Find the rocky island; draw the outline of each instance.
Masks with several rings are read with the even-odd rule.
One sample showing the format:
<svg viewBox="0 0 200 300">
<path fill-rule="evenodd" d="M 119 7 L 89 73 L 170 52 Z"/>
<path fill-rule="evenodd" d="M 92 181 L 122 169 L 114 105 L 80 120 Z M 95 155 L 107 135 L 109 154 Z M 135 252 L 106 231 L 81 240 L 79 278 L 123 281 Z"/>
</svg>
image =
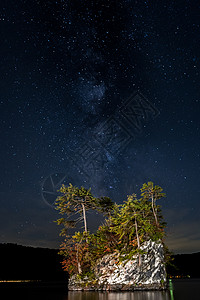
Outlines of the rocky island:
<svg viewBox="0 0 200 300">
<path fill-rule="evenodd" d="M 168 258 L 168 250 L 164 243 L 164 229 L 166 225 L 163 219 L 160 206 L 155 202 L 166 195 L 162 192 L 162 188 L 153 184 L 152 181 L 144 184 L 141 190 L 141 196 L 138 200 L 136 194 L 128 195 L 127 200 L 122 204 L 116 204 L 110 198 L 106 197 L 97 198 L 92 195 L 90 190 L 75 187 L 70 184 L 68 187 L 62 186 L 61 191 L 62 195 L 57 200 L 57 208 L 63 216 L 56 223 L 64 225 L 61 233 L 65 238 L 60 250 L 60 254 L 63 255 L 63 269 L 69 273 L 70 277 L 68 287 L 69 290 L 131 291 L 138 290 L 161 290 L 166 288 L 166 270 L 165 265 Z M 88 232 L 86 214 L 91 208 L 106 216 L 104 222 L 95 233 Z M 68 229 L 76 227 L 83 220 L 84 227 L 84 231 L 78 231 L 72 236 L 68 234 Z M 76 219 L 71 217 L 78 215 L 80 216 Z"/>
</svg>

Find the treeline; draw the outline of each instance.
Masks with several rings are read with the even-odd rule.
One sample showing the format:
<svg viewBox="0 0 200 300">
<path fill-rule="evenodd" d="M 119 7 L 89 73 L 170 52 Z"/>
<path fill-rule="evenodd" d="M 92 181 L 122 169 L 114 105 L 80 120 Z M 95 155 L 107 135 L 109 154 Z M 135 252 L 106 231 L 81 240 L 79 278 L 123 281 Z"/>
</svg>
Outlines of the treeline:
<svg viewBox="0 0 200 300">
<path fill-rule="evenodd" d="M 67 275 L 62 269 L 61 262 L 61 258 L 56 249 L 40 248 L 28 247 L 15 244 L 0 244 L 0 280 L 30 280 L 53 281 L 59 281 L 66 280 Z"/>
</svg>

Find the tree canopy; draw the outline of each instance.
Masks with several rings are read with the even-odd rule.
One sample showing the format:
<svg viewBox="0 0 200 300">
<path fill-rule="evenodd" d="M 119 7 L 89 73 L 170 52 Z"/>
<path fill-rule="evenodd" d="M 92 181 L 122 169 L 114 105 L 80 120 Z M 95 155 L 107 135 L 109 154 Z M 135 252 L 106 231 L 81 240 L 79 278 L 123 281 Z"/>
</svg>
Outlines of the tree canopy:
<svg viewBox="0 0 200 300">
<path fill-rule="evenodd" d="M 141 245 L 150 239 L 154 241 L 158 241 L 163 243 L 165 223 L 162 216 L 161 207 L 155 202 L 165 196 L 161 187 L 153 184 L 153 182 L 149 182 L 142 185 L 140 198 L 135 194 L 128 195 L 126 200 L 121 204 L 114 203 L 109 197 L 103 197 L 97 198 L 91 194 L 91 190 L 83 187 L 78 188 L 72 185 L 66 186 L 63 185 L 60 191 L 61 195 L 56 202 L 57 208 L 63 217 L 57 220 L 58 225 L 63 225 L 61 232 L 64 239 L 59 252 L 64 256 L 63 264 L 63 268 L 71 274 L 78 274 L 80 275 L 93 274 L 93 270 L 97 260 L 106 254 L 117 253 L 120 259 L 130 259 L 134 254 L 138 253 L 140 266 L 141 260 Z M 88 210 L 95 210 L 104 215 L 104 222 L 99 227 L 96 232 L 92 233 L 88 230 L 87 219 L 87 214 Z M 82 231 L 78 231 L 73 235 L 69 235 L 69 228 L 75 228 L 82 222 Z"/>
</svg>

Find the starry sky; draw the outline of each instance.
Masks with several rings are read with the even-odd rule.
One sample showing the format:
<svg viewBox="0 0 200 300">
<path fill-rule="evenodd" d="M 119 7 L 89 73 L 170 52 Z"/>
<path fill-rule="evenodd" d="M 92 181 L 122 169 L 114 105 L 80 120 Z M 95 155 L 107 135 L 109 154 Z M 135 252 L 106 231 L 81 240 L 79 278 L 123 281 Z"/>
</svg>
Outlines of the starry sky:
<svg viewBox="0 0 200 300">
<path fill-rule="evenodd" d="M 199 182 L 200 162 L 199 148 L 200 148 L 199 122 L 200 81 L 199 67 L 200 53 L 200 5 L 198 0 L 159 1 L 105 0 L 78 1 L 56 0 L 42 1 L 12 0 L 14 1 L 1 1 L 0 19 L 1 31 L 1 74 L 0 113 L 1 117 L 0 140 L 0 158 L 1 162 L 0 183 L 0 242 L 55 248 L 59 247 L 61 240 L 58 234 L 60 230 L 54 222 L 58 216 L 54 203 L 59 187 L 70 182 L 78 186 L 91 187 L 95 196 L 109 196 L 118 203 L 122 203 L 128 194 L 140 192 L 140 188 L 144 182 L 151 181 L 163 187 L 168 197 L 160 200 L 165 218 L 168 224 L 166 244 L 176 253 L 200 252 L 200 186 Z M 94 230 L 101 220 L 99 216 L 90 213 L 88 217 L 90 230 Z"/>
</svg>

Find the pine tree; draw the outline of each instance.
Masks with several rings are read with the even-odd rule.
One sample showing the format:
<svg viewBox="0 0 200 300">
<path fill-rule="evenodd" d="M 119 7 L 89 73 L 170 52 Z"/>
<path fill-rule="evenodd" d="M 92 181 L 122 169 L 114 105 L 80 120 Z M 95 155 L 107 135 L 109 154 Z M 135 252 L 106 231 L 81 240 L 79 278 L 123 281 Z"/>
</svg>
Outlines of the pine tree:
<svg viewBox="0 0 200 300">
<path fill-rule="evenodd" d="M 89 188 L 88 190 L 83 187 L 79 188 L 74 186 L 70 183 L 68 187 L 67 187 L 63 185 L 59 191 L 63 194 L 57 198 L 56 202 L 57 210 L 59 210 L 61 215 L 67 215 L 69 218 L 72 214 L 74 217 L 77 213 L 81 216 L 73 220 L 68 220 L 65 218 L 58 219 L 57 222 L 59 225 L 62 224 L 67 228 L 71 226 L 71 224 L 73 229 L 80 221 L 83 221 L 84 226 L 84 230 L 86 233 L 88 232 L 87 223 L 86 211 L 90 209 L 94 209 L 95 207 L 95 203 L 96 199 L 91 193 Z"/>
<path fill-rule="evenodd" d="M 165 193 L 162 193 L 163 189 L 159 186 L 156 185 L 154 186 L 153 182 L 147 182 L 149 183 L 144 183 L 142 188 L 141 189 L 141 196 L 142 196 L 144 200 L 149 201 L 147 200 L 151 200 L 152 209 L 155 220 L 157 227 L 159 227 L 159 223 L 157 214 L 156 201 L 163 197 L 165 197 Z"/>
</svg>

